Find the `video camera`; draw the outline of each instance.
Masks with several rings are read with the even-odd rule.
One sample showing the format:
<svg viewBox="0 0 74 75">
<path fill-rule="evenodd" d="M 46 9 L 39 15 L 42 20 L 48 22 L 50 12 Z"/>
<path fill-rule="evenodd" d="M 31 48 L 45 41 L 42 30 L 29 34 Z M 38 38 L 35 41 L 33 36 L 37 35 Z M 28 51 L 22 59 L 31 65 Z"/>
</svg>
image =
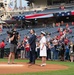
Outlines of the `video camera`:
<svg viewBox="0 0 74 75">
<path fill-rule="evenodd" d="M 12 37 L 14 35 L 17 37 L 19 33 L 17 31 L 11 30 L 12 31 L 7 31 L 7 34 L 11 35 L 9 36 Z"/>
</svg>

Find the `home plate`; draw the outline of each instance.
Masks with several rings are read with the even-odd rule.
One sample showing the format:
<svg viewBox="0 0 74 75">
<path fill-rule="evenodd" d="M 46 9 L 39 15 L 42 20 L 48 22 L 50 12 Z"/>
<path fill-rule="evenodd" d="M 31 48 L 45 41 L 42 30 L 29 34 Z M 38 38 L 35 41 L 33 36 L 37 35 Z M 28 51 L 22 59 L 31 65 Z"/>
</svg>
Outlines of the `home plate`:
<svg viewBox="0 0 74 75">
<path fill-rule="evenodd" d="M 25 65 L 21 64 L 0 64 L 0 67 L 23 67 Z"/>
</svg>

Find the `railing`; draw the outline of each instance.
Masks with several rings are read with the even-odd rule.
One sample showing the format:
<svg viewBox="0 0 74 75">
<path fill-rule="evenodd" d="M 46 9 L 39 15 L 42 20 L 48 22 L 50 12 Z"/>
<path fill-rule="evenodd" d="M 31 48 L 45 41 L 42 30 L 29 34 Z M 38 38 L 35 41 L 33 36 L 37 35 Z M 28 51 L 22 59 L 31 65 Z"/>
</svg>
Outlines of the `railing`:
<svg viewBox="0 0 74 75">
<path fill-rule="evenodd" d="M 4 51 L 4 57 L 8 57 L 10 52 L 10 49 L 9 48 L 5 48 Z M 0 50 L 0 57 L 1 55 L 1 48 Z"/>
</svg>

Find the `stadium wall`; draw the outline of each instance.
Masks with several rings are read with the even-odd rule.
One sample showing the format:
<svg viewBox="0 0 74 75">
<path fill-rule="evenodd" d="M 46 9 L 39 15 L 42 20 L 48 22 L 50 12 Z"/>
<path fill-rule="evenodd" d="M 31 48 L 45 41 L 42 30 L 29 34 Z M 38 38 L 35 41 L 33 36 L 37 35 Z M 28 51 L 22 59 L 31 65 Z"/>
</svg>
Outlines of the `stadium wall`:
<svg viewBox="0 0 74 75">
<path fill-rule="evenodd" d="M 34 6 L 47 6 L 47 0 L 35 0 L 34 4 L 36 5 Z"/>
</svg>

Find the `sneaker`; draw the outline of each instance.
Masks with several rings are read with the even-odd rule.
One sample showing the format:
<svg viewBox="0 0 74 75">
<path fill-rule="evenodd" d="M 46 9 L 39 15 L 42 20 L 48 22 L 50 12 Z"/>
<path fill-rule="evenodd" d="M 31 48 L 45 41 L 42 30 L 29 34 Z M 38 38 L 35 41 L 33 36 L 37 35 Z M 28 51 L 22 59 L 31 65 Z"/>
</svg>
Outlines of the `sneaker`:
<svg viewBox="0 0 74 75">
<path fill-rule="evenodd" d="M 45 66 L 46 66 L 46 63 L 40 65 L 42 66 L 40 67 Z"/>
<path fill-rule="evenodd" d="M 8 63 L 9 64 L 10 64 L 9 60 Z"/>
<path fill-rule="evenodd" d="M 46 66 L 46 63 L 42 64 L 45 66 Z"/>
<path fill-rule="evenodd" d="M 41 64 L 41 67 L 45 65 Z"/>
</svg>

